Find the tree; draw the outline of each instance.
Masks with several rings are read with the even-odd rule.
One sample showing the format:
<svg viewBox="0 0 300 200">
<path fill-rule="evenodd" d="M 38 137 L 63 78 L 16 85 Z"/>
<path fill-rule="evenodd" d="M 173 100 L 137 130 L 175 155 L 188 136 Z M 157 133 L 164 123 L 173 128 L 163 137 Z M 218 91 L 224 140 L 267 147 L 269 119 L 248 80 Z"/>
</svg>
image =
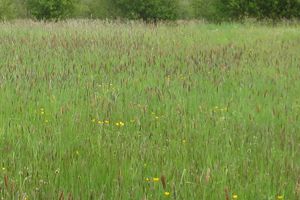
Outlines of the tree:
<svg viewBox="0 0 300 200">
<path fill-rule="evenodd" d="M 124 17 L 132 19 L 142 19 L 145 21 L 169 20 L 174 20 L 177 18 L 179 6 L 179 1 L 177 0 L 112 0 L 114 3 L 115 7 L 119 9 L 120 10 Z"/>
<path fill-rule="evenodd" d="M 54 19 L 56 20 L 63 19 L 69 16 L 72 12 L 74 8 L 74 4 L 75 4 L 74 0 L 27 0 L 27 6 L 29 10 L 29 11 L 36 19 L 41 20 L 47 20 Z"/>
<path fill-rule="evenodd" d="M 223 3 L 223 0 L 208 0 L 210 1 L 204 0 L 192 0 L 192 6 L 194 10 L 195 16 L 195 17 L 200 18 L 202 18 L 211 21 L 217 22 L 227 20 L 229 17 L 229 13 L 225 6 L 226 4 Z"/>
<path fill-rule="evenodd" d="M 194 4 L 193 5 L 195 9 L 196 16 L 215 20 L 231 20 L 242 19 L 246 17 L 251 17 L 259 19 L 270 19 L 274 20 L 283 19 L 300 18 L 300 0 L 211 0 L 208 2 L 204 0 L 193 0 Z"/>
</svg>

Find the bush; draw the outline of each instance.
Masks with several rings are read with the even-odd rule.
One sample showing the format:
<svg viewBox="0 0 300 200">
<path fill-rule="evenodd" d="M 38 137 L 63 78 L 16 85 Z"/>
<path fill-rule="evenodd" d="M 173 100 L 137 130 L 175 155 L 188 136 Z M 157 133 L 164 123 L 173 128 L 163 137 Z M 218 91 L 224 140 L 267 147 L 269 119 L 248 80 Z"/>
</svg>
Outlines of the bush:
<svg viewBox="0 0 300 200">
<path fill-rule="evenodd" d="M 255 3 L 256 1 L 257 14 L 259 18 L 260 18 L 283 19 L 281 18 L 289 19 L 293 18 L 300 17 L 300 2 L 297 0 L 266 0 L 261 2 L 261 1 L 256 0 Z"/>
<path fill-rule="evenodd" d="M 225 8 L 223 3 L 222 0 L 209 0 L 211 1 L 203 0 L 193 0 L 192 2 L 192 6 L 194 10 L 194 14 L 196 18 L 200 18 L 205 19 L 209 21 L 223 21 L 229 18 L 228 13 L 228 12 Z"/>
<path fill-rule="evenodd" d="M 226 4 L 226 9 L 230 11 L 230 16 L 233 18 L 242 18 L 246 16 L 254 17 L 260 19 L 264 19 L 266 18 L 275 20 L 280 19 L 289 19 L 299 17 L 300 11 L 300 2 L 297 0 L 263 0 L 265 1 L 257 0 L 224 0 L 224 4 Z"/>
<path fill-rule="evenodd" d="M 145 21 L 169 20 L 173 20 L 177 19 L 179 6 L 179 1 L 177 0 L 113 0 L 114 4 L 115 7 L 119 9 L 124 17 L 132 19 L 142 19 Z"/>
<path fill-rule="evenodd" d="M 111 0 L 100 0 L 94 1 L 96 0 L 90 0 L 90 2 L 88 4 L 89 9 L 90 13 L 90 17 L 95 18 L 105 19 L 108 18 L 115 18 L 119 16 L 120 14 L 120 10 L 116 8 L 114 2 Z"/>
<path fill-rule="evenodd" d="M 9 19 L 14 17 L 14 5 L 12 1 L 10 0 L 0 0 L 0 20 L 2 20 Z"/>
<path fill-rule="evenodd" d="M 217 21 L 222 20 L 233 20 L 242 19 L 246 17 L 251 17 L 259 19 L 270 19 L 274 20 L 283 19 L 300 18 L 300 0 L 213 0 L 209 1 L 203 0 L 193 0 L 193 6 L 197 17 L 204 18 L 211 20 Z"/>
<path fill-rule="evenodd" d="M 69 16 L 72 12 L 74 8 L 74 4 L 75 4 L 74 0 L 27 0 L 27 5 L 30 12 L 36 19 L 41 20 L 47 20 L 54 19 L 56 20 L 63 19 Z"/>
</svg>

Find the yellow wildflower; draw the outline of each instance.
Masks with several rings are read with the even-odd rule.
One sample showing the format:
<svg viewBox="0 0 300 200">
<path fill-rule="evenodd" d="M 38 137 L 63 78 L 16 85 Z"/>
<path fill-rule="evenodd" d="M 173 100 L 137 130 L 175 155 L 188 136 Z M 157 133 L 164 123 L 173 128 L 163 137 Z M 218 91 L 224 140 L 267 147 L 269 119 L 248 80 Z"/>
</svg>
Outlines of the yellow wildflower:
<svg viewBox="0 0 300 200">
<path fill-rule="evenodd" d="M 170 196 L 170 192 L 166 192 L 168 191 L 164 192 L 165 197 L 166 196 Z"/>
<path fill-rule="evenodd" d="M 150 179 L 149 178 L 145 178 L 146 183 L 147 182 L 150 182 Z"/>
<path fill-rule="evenodd" d="M 234 194 L 233 197 L 234 200 L 238 199 L 238 195 Z"/>
<path fill-rule="evenodd" d="M 120 123 L 118 122 L 114 124 L 117 126 L 120 126 Z"/>
<path fill-rule="evenodd" d="M 122 127 L 126 124 L 124 122 L 119 122 L 120 126 Z"/>
<path fill-rule="evenodd" d="M 277 198 L 279 200 L 283 200 L 284 198 L 284 196 L 282 195 L 278 195 Z"/>
<path fill-rule="evenodd" d="M 153 178 L 153 182 L 159 182 L 159 178 Z"/>
<path fill-rule="evenodd" d="M 92 119 L 92 122 L 96 122 L 96 119 Z"/>
<path fill-rule="evenodd" d="M 109 121 L 107 120 L 103 121 L 106 123 L 104 124 L 109 124 Z"/>
<path fill-rule="evenodd" d="M 103 122 L 99 120 L 98 123 L 99 124 L 103 124 Z"/>
</svg>

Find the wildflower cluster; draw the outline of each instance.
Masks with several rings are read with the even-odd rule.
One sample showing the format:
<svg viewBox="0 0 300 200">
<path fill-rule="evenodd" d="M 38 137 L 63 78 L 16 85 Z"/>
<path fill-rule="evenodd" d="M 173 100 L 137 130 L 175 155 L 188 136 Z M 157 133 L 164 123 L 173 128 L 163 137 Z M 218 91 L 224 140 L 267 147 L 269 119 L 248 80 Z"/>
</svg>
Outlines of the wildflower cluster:
<svg viewBox="0 0 300 200">
<path fill-rule="evenodd" d="M 125 126 L 125 122 L 121 121 L 114 122 L 114 123 L 109 120 L 105 119 L 107 120 L 96 120 L 94 117 L 91 121 L 96 124 L 105 126 L 114 125 L 117 127 L 123 127 Z M 135 120 L 131 120 L 132 124 L 134 121 Z"/>
<path fill-rule="evenodd" d="M 46 113 L 44 108 L 43 107 L 39 109 L 37 113 L 39 114 L 37 115 L 40 115 L 44 122 L 45 123 L 49 123 L 49 121 L 46 117 Z"/>
<path fill-rule="evenodd" d="M 148 183 L 152 183 L 150 182 L 154 183 L 158 183 L 161 182 L 164 190 L 163 195 L 167 197 L 170 196 L 171 193 L 168 191 L 166 191 L 166 179 L 163 175 L 161 178 L 156 177 L 150 178 L 146 177 L 148 178 L 145 178 L 145 181 Z"/>
</svg>

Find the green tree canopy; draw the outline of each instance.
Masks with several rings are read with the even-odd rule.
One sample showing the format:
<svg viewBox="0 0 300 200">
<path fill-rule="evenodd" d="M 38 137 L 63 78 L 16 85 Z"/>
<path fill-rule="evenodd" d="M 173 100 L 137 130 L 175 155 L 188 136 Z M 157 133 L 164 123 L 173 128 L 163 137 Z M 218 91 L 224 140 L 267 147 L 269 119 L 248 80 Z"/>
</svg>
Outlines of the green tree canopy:
<svg viewBox="0 0 300 200">
<path fill-rule="evenodd" d="M 178 12 L 179 3 L 178 0 L 113 0 L 114 4 L 121 12 L 124 16 L 128 18 L 135 19 L 139 18 L 145 20 L 145 21 L 152 20 L 156 21 L 157 20 L 173 20 L 177 18 Z"/>
<path fill-rule="evenodd" d="M 30 12 L 36 19 L 41 20 L 45 20 L 54 19 L 56 20 L 65 18 L 71 14 L 74 8 L 74 0 L 27 0 L 27 5 Z"/>
<path fill-rule="evenodd" d="M 193 0 L 193 6 L 195 10 L 196 16 L 203 18 L 214 20 L 232 20 L 241 19 L 247 17 L 251 17 L 259 19 L 271 19 L 275 20 L 279 19 L 283 19 L 300 18 L 300 0 L 212 0 L 208 1 L 204 0 Z"/>
</svg>

